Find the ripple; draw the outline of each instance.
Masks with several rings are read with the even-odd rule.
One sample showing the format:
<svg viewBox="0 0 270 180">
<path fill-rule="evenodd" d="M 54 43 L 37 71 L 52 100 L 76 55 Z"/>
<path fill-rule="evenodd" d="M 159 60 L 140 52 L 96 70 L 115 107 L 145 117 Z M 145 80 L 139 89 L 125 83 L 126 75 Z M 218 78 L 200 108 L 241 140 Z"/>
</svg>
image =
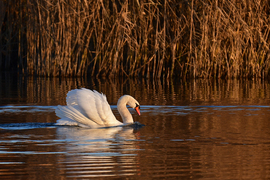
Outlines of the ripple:
<svg viewBox="0 0 270 180">
<path fill-rule="evenodd" d="M 261 107 L 262 108 L 270 108 L 270 106 L 251 105 L 251 106 L 244 105 L 236 106 L 220 106 L 212 105 L 214 106 L 209 105 L 203 106 L 170 106 L 166 105 L 162 106 L 158 105 L 142 105 L 141 108 L 143 112 L 148 112 L 169 113 L 182 111 L 186 112 L 191 111 L 200 111 L 198 112 L 204 111 L 210 108 L 214 110 L 222 110 L 239 111 L 243 110 L 247 108 L 253 108 L 247 110 L 251 111 L 259 111 Z M 32 105 L 26 106 L 27 105 L 21 106 L 11 105 L 8 105 L 4 106 L 0 106 L 0 113 L 28 113 L 49 112 L 53 112 L 58 107 L 56 106 L 36 106 Z M 118 106 L 114 105 L 111 105 L 112 110 L 116 110 Z"/>
<path fill-rule="evenodd" d="M 56 127 L 55 124 L 56 123 L 43 123 L 33 122 L 31 123 L 14 123 L 0 124 L 0 129 L 11 130 L 24 130 L 28 129 L 43 128 L 51 128 Z"/>
<path fill-rule="evenodd" d="M 30 113 L 47 112 L 51 112 L 55 111 L 55 110 L 57 106 L 30 106 L 32 105 L 28 106 L 17 106 L 11 105 L 8 105 L 4 106 L 0 106 L 0 113 Z"/>
</svg>

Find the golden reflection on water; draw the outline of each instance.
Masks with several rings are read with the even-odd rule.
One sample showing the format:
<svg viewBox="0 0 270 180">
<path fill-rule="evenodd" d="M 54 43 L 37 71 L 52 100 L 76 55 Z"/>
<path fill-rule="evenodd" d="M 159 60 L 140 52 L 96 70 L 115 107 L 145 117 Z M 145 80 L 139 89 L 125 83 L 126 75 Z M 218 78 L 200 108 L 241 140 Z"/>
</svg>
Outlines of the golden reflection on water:
<svg viewBox="0 0 270 180">
<path fill-rule="evenodd" d="M 79 78 L 75 79 L 71 78 L 50 78 L 40 77 L 36 78 L 32 77 L 21 77 L 15 82 L 9 78 L 9 76 L 0 75 L 1 78 L 0 85 L 5 88 L 0 88 L 0 95 L 4 97 L 0 104 L 11 103 L 17 104 L 21 102 L 25 103 L 37 103 L 40 105 L 50 105 L 65 104 L 65 98 L 68 91 L 72 89 L 84 87 L 102 92 L 107 95 L 108 102 L 115 105 L 119 97 L 124 94 L 130 94 L 140 101 L 141 104 L 148 105 L 229 105 L 240 104 L 249 105 L 265 105 L 270 103 L 264 99 L 270 99 L 269 86 L 269 82 L 261 80 L 209 80 L 201 79 L 185 81 L 176 79 L 174 80 L 158 80 L 136 79 L 125 79 L 121 78 L 117 79 L 109 79 Z"/>
<path fill-rule="evenodd" d="M 120 128 L 96 130 L 80 128 L 61 127 L 57 128 L 39 128 L 31 130 L 16 131 L 10 130 L 0 130 L 1 135 L 0 158 L 1 170 L 0 176 L 10 179 L 27 178 L 38 178 L 42 169 L 42 176 L 53 178 L 82 178 L 101 177 L 148 179 L 154 178 L 193 179 L 270 179 L 270 107 L 269 82 L 257 80 L 193 80 L 187 81 L 179 80 L 169 81 L 165 80 L 127 79 L 103 79 L 81 78 L 77 79 L 39 78 L 20 78 L 15 81 L 2 75 L 0 94 L 0 105 L 13 105 L 15 110 L 8 111 L 4 108 L 0 109 L 1 123 L 22 122 L 54 122 L 58 119 L 51 108 L 44 112 L 35 106 L 45 107 L 50 106 L 54 107 L 59 104 L 65 104 L 66 93 L 71 89 L 83 87 L 97 90 L 105 93 L 110 104 L 115 105 L 119 97 L 124 94 L 129 94 L 133 96 L 140 102 L 142 115 L 140 116 L 133 114 L 134 120 L 147 125 L 138 130 Z M 115 106 L 111 106 L 117 118 L 120 119 Z M 23 105 L 32 107 L 24 109 Z M 15 175 L 17 171 L 22 175 Z M 18 105 L 22 106 L 16 110 Z"/>
<path fill-rule="evenodd" d="M 269 108 L 245 107 L 226 107 L 222 108 L 208 107 L 204 108 L 198 107 L 191 107 L 187 114 L 178 116 L 168 115 L 165 116 L 156 114 L 153 118 L 154 120 L 139 132 L 146 134 L 146 142 L 139 147 L 145 150 L 139 153 L 140 158 L 140 168 L 148 172 L 150 176 L 161 178 L 172 177 L 180 177 L 190 179 L 262 179 L 267 179 L 270 175 L 270 151 L 269 153 L 270 143 Z M 148 166 L 151 164 L 155 166 Z"/>
</svg>

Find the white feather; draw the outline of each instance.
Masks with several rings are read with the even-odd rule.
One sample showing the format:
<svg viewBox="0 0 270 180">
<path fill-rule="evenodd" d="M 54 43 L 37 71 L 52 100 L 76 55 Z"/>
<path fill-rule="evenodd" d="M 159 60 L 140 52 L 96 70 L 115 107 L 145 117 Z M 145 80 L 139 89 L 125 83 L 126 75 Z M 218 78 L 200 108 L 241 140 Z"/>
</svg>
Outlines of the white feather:
<svg viewBox="0 0 270 180">
<path fill-rule="evenodd" d="M 60 125 L 73 126 L 78 126 L 80 125 L 76 122 L 67 118 L 68 119 L 61 119 L 57 120 L 57 121 L 56 125 Z"/>
<path fill-rule="evenodd" d="M 61 113 L 61 117 L 59 116 L 57 116 L 63 119 L 65 119 L 67 118 L 77 122 L 82 125 L 87 126 L 91 128 L 95 128 L 102 127 L 102 126 L 98 124 L 93 121 L 90 120 L 82 114 L 78 110 L 71 106 L 58 106 L 57 110 L 56 114 L 57 115 L 60 113 L 57 113 L 59 110 Z"/>
</svg>

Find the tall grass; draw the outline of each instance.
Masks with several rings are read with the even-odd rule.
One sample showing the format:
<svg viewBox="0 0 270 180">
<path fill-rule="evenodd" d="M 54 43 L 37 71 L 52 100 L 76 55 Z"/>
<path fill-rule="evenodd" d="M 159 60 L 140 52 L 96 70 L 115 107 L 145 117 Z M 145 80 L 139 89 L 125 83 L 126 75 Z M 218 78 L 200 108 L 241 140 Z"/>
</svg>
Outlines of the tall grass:
<svg viewBox="0 0 270 180">
<path fill-rule="evenodd" d="M 270 5 L 268 1 L 258 0 L 169 0 L 161 1 L 155 0 L 115 0 L 105 1 L 83 0 L 13 0 L 9 1 L 0 1 L 0 7 L 6 10 L 0 15 L 0 25 L 1 29 L 0 38 L 0 49 L 1 53 L 0 60 L 1 68 L 6 64 L 16 64 L 17 70 L 24 74 L 47 76 L 83 76 L 88 74 L 92 76 L 137 76 L 159 78 L 169 78 L 173 76 L 183 78 L 232 78 L 245 77 L 249 78 L 258 77 L 266 78 L 270 76 L 269 68 L 270 52 L 269 48 L 270 38 L 269 34 L 270 30 Z M 16 61 L 10 57 L 10 53 L 14 53 L 14 48 L 17 55 Z M 2 21 L 3 13 L 6 17 Z"/>
</svg>

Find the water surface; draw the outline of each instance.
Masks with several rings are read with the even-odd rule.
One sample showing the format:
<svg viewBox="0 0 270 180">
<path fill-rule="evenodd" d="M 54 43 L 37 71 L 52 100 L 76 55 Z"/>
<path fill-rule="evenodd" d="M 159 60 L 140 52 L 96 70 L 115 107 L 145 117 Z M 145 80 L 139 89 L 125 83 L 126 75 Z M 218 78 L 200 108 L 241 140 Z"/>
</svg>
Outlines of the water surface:
<svg viewBox="0 0 270 180">
<path fill-rule="evenodd" d="M 265 81 L 205 81 L 201 80 L 193 81 L 172 81 L 122 80 L 57 79 L 39 78 L 19 78 L 1 74 L 0 102 L 0 179 L 77 179 L 104 178 L 113 179 L 117 178 L 144 179 L 270 179 L 270 105 L 269 83 Z M 131 110 L 134 120 L 147 125 L 139 129 L 135 129 L 128 127 L 121 127 L 102 129 L 90 129 L 77 127 L 55 126 L 56 118 L 54 111 L 58 104 L 65 105 L 65 95 L 70 89 L 84 87 L 100 91 L 107 95 L 108 100 L 117 119 L 121 119 L 116 108 L 117 99 L 123 94 L 129 94 L 133 96 L 140 102 L 142 115 L 138 116 Z"/>
</svg>

